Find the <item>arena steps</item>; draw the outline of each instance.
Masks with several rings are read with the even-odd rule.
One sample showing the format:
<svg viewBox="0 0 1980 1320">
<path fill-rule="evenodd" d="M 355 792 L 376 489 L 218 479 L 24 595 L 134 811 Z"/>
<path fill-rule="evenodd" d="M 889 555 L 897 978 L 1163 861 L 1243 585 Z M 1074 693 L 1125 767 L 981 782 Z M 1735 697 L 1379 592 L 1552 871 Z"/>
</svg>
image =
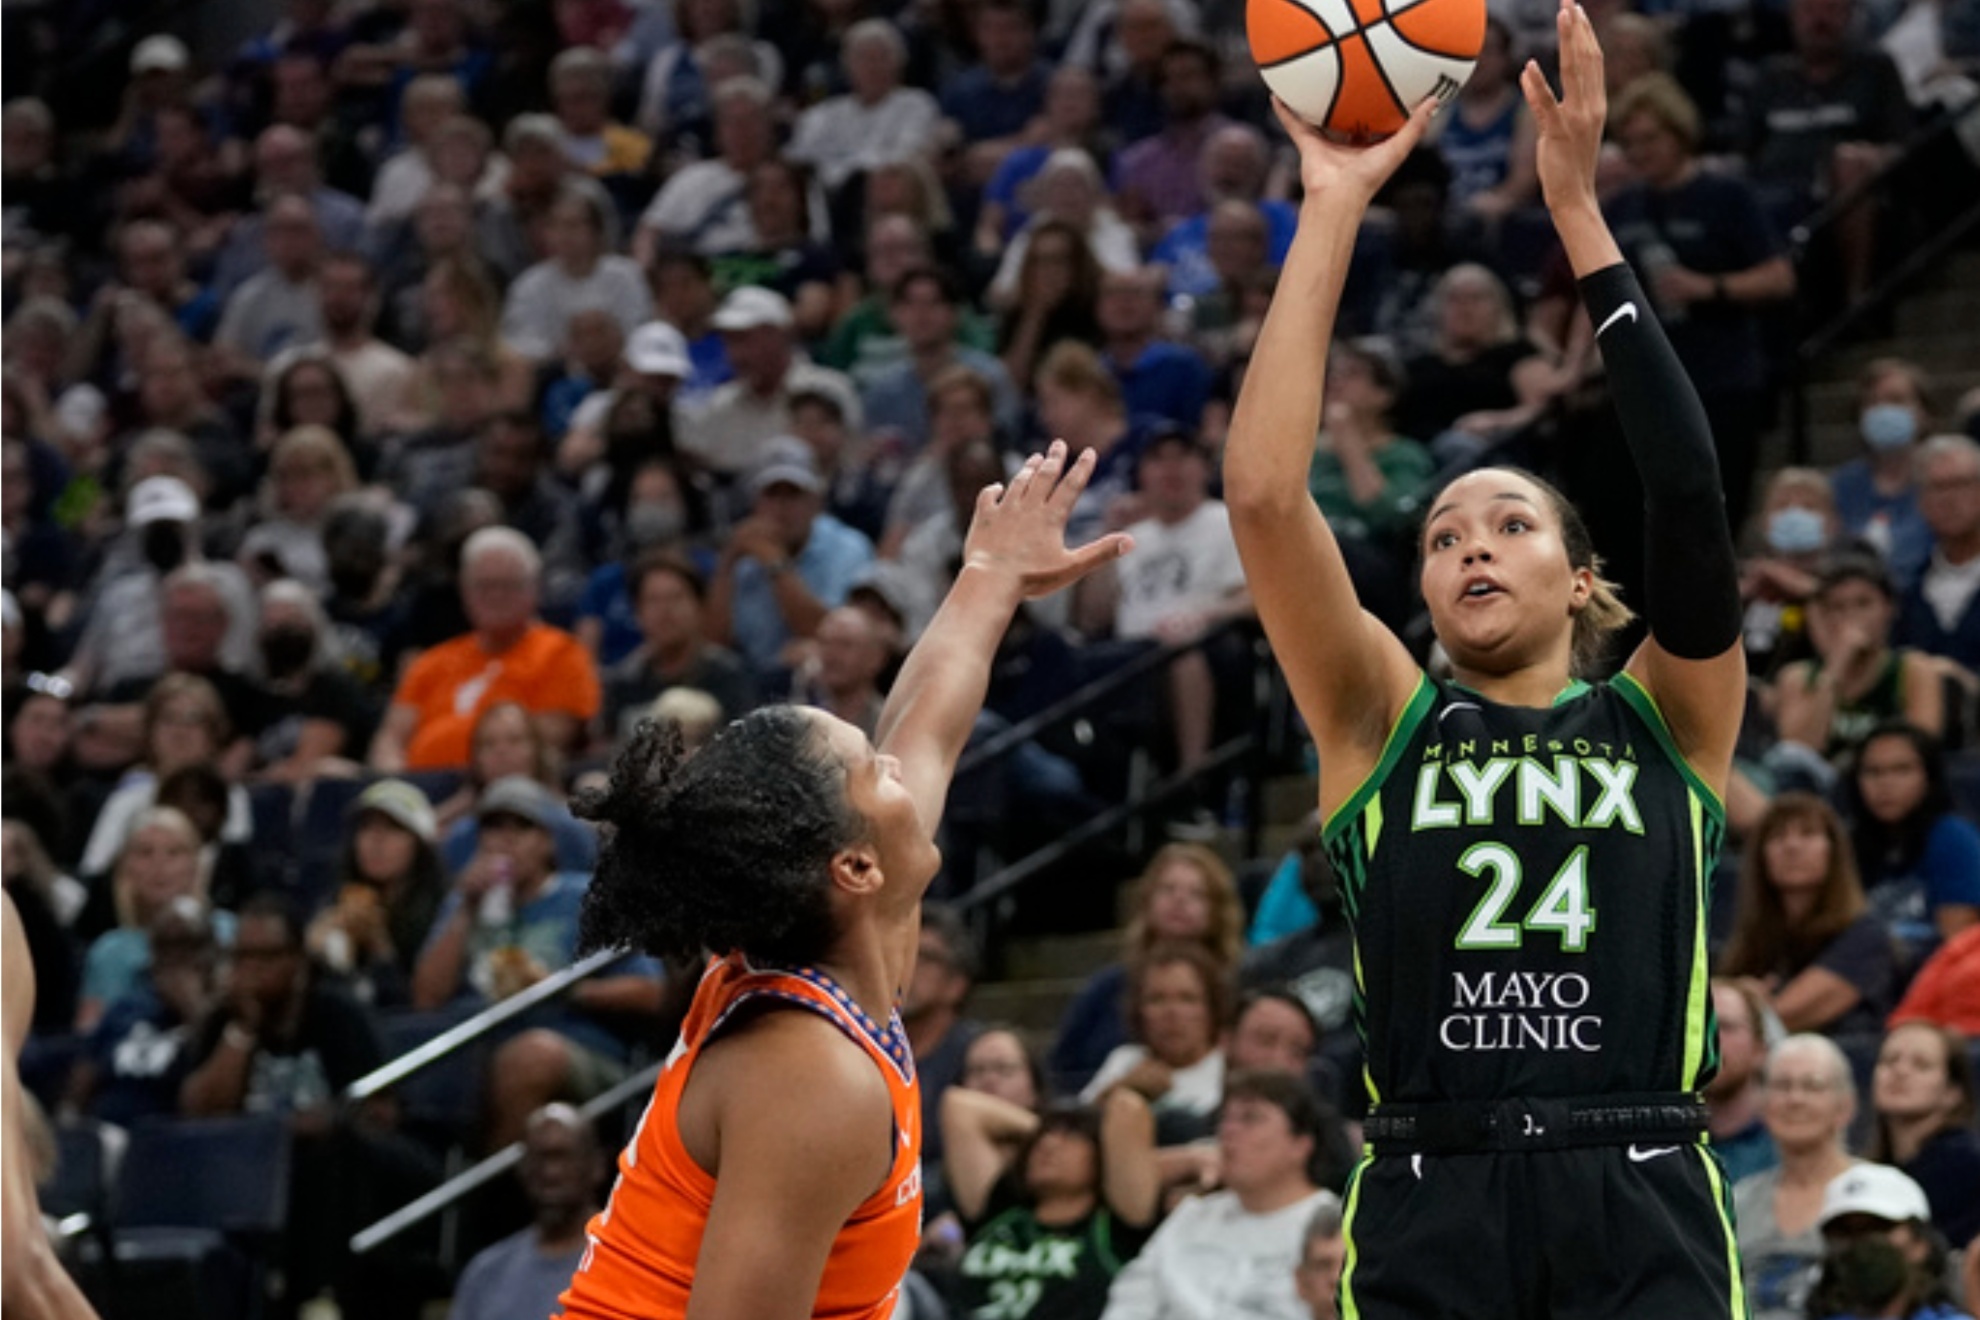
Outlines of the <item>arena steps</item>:
<svg viewBox="0 0 1980 1320">
<path fill-rule="evenodd" d="M 1001 942 L 995 962 L 997 979 L 978 983 L 967 1006 L 969 1015 L 981 1021 L 1009 1023 L 1024 1029 L 1041 1045 L 1049 1042 L 1063 1013 L 1082 984 L 1095 971 L 1119 958 L 1125 931 L 1115 930 L 1013 937 Z M 1276 857 L 1293 847 L 1310 827 L 1307 819 L 1314 806 L 1318 781 L 1311 775 L 1288 775 L 1266 780 L 1259 795 L 1263 816 L 1259 857 Z M 1210 843 L 1236 865 L 1244 861 L 1241 836 L 1229 831 Z M 1122 903 L 1126 902 L 1130 885 L 1121 885 Z M 1122 924 L 1128 915 L 1124 910 L 1119 913 Z"/>
<path fill-rule="evenodd" d="M 1980 251 L 1963 251 L 1954 255 L 1926 285 L 1902 301 L 1894 314 L 1890 336 L 1851 344 L 1829 355 L 1817 367 L 1809 388 L 1810 426 L 1809 462 L 1829 468 L 1858 457 L 1863 450 L 1856 423 L 1856 380 L 1867 363 L 1881 357 L 1898 357 L 1917 362 L 1932 374 L 1941 410 L 1949 414 L 1964 394 L 1980 387 L 1980 318 L 1973 309 L 1980 305 Z M 1767 468 L 1777 467 L 1787 460 L 1785 428 L 1772 436 L 1762 458 Z"/>
</svg>

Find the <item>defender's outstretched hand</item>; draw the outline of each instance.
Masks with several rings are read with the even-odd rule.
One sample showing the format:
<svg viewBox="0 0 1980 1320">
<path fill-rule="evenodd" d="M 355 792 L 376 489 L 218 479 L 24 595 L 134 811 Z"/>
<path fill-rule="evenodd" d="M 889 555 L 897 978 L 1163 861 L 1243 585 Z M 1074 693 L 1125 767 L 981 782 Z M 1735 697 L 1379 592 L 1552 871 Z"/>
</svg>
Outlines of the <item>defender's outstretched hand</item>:
<svg viewBox="0 0 1980 1320">
<path fill-rule="evenodd" d="M 1557 99 L 1536 62 L 1529 60 L 1520 76 L 1521 85 L 1534 118 L 1537 132 L 1538 171 L 1546 204 L 1557 215 L 1564 207 L 1595 202 L 1595 177 L 1608 115 L 1602 51 L 1584 9 L 1572 0 L 1562 0 L 1557 19 L 1562 96 Z"/>
<path fill-rule="evenodd" d="M 1027 599 L 1047 595 L 1072 583 L 1131 549 L 1132 539 L 1121 533 L 1109 534 L 1078 548 L 1064 544 L 1065 526 L 1074 506 L 1089 481 L 1097 461 L 1093 450 L 1084 451 L 1068 469 L 1066 443 L 1055 440 L 1044 455 L 1032 455 L 1009 483 L 988 485 L 979 496 L 965 546 L 964 563 L 1012 576 Z"/>
</svg>

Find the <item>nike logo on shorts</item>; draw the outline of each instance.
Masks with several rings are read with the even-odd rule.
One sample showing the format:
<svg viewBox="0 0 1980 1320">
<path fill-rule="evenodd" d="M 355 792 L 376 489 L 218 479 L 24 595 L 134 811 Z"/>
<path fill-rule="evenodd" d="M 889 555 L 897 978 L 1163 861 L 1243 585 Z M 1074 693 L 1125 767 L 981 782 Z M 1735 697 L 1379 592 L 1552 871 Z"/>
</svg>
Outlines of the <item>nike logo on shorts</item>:
<svg viewBox="0 0 1980 1320">
<path fill-rule="evenodd" d="M 1594 334 L 1598 337 L 1619 321 L 1626 318 L 1632 322 L 1638 320 L 1638 311 L 1636 305 L 1633 301 L 1627 301 L 1610 314 L 1597 328 Z"/>
<path fill-rule="evenodd" d="M 1681 1146 L 1643 1147 L 1632 1143 L 1628 1148 L 1627 1154 L 1630 1161 L 1636 1163 L 1647 1162 L 1675 1152 L 1681 1149 Z"/>
</svg>

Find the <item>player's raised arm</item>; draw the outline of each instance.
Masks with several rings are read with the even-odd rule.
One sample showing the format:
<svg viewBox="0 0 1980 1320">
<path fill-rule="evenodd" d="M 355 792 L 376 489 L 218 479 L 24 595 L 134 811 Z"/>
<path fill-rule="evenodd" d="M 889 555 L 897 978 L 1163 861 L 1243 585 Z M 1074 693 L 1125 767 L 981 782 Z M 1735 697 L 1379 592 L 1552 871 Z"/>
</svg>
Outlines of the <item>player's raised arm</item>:
<svg viewBox="0 0 1980 1320">
<path fill-rule="evenodd" d="M 1593 182 L 1607 111 L 1601 50 L 1585 11 L 1565 0 L 1557 16 L 1563 96 L 1556 98 L 1537 66 L 1529 62 L 1520 79 L 1539 132 L 1538 165 L 1546 202 L 1581 287 L 1627 444 L 1646 491 L 1646 579 L 1643 611 L 1651 634 L 1626 666 L 1657 701 L 1681 751 L 1715 789 L 1724 793 L 1742 712 L 1746 678 L 1736 560 L 1717 458 L 1703 406 L 1601 214 Z"/>
<path fill-rule="evenodd" d="M 1127 551 L 1131 543 L 1125 535 L 1112 534 L 1075 549 L 1064 545 L 1066 520 L 1096 465 L 1090 449 L 1068 466 L 1066 444 L 1055 440 L 1044 455 L 1033 455 L 1010 483 L 988 486 L 979 496 L 966 537 L 962 569 L 944 602 L 903 665 L 878 722 L 874 743 L 882 754 L 899 758 L 902 778 L 914 798 L 920 817 L 931 833 L 939 821 L 952 773 L 986 694 L 991 663 L 1019 602 L 1053 593 Z"/>
<path fill-rule="evenodd" d="M 1328 767 L 1322 805 L 1345 799 L 1379 752 L 1382 741 L 1417 680 L 1417 668 L 1388 629 L 1361 609 L 1338 544 L 1308 493 L 1307 476 L 1321 422 L 1322 386 L 1337 310 L 1359 224 L 1377 190 L 1424 134 L 1433 103 L 1422 104 L 1402 131 L 1370 148 L 1341 147 L 1275 101 L 1278 116 L 1299 149 L 1304 194 L 1296 234 L 1253 352 L 1231 423 L 1224 470 L 1225 497 L 1251 594 L 1302 713 Z"/>
</svg>

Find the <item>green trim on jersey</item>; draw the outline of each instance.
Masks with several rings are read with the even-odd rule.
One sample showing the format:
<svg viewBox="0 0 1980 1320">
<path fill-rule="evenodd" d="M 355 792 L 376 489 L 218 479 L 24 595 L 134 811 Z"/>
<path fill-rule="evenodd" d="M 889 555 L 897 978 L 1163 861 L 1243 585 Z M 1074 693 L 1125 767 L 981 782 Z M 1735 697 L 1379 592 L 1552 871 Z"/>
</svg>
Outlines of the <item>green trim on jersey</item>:
<svg viewBox="0 0 1980 1320">
<path fill-rule="evenodd" d="M 1648 725 L 1667 755 L 1696 793 L 1702 796 L 1715 825 L 1723 830 L 1726 818 L 1725 806 L 1718 792 L 1706 782 L 1679 749 L 1655 698 L 1634 675 L 1623 672 L 1617 674 L 1610 685 Z"/>
<path fill-rule="evenodd" d="M 1680 1087 L 1686 1093 L 1697 1090 L 1701 1069 L 1709 1057 L 1715 1072 L 1717 1064 L 1717 1033 L 1712 1028 L 1707 931 L 1710 909 L 1710 869 L 1713 861 L 1707 857 L 1707 831 L 1714 827 L 1704 819 L 1706 803 L 1695 790 L 1688 794 L 1696 912 L 1691 975 L 1687 989 L 1686 1032 Z"/>
<path fill-rule="evenodd" d="M 1426 674 L 1419 672 L 1417 684 L 1404 708 L 1390 730 L 1378 762 L 1349 797 L 1325 822 L 1322 833 L 1323 842 L 1330 845 L 1379 790 L 1401 755 L 1416 727 L 1428 713 L 1436 698 L 1436 690 Z M 1373 851 L 1372 838 L 1364 851 Z M 1379 815 L 1373 828 L 1379 831 Z"/>
<path fill-rule="evenodd" d="M 1376 1158 L 1371 1149 L 1357 1164 L 1350 1176 L 1342 1219 L 1342 1236 L 1346 1247 L 1342 1271 L 1338 1283 L 1340 1320 L 1360 1320 L 1360 1310 L 1353 1294 L 1353 1276 L 1359 1256 L 1359 1251 L 1354 1232 L 1363 1174 L 1372 1164 Z"/>
<path fill-rule="evenodd" d="M 1728 1274 L 1730 1282 L 1729 1313 L 1733 1320 L 1750 1320 L 1749 1300 L 1744 1289 L 1743 1272 L 1730 1189 L 1716 1155 L 1703 1145 L 1692 1146 L 1703 1166 L 1712 1191 L 1720 1225 L 1725 1240 Z"/>
</svg>

